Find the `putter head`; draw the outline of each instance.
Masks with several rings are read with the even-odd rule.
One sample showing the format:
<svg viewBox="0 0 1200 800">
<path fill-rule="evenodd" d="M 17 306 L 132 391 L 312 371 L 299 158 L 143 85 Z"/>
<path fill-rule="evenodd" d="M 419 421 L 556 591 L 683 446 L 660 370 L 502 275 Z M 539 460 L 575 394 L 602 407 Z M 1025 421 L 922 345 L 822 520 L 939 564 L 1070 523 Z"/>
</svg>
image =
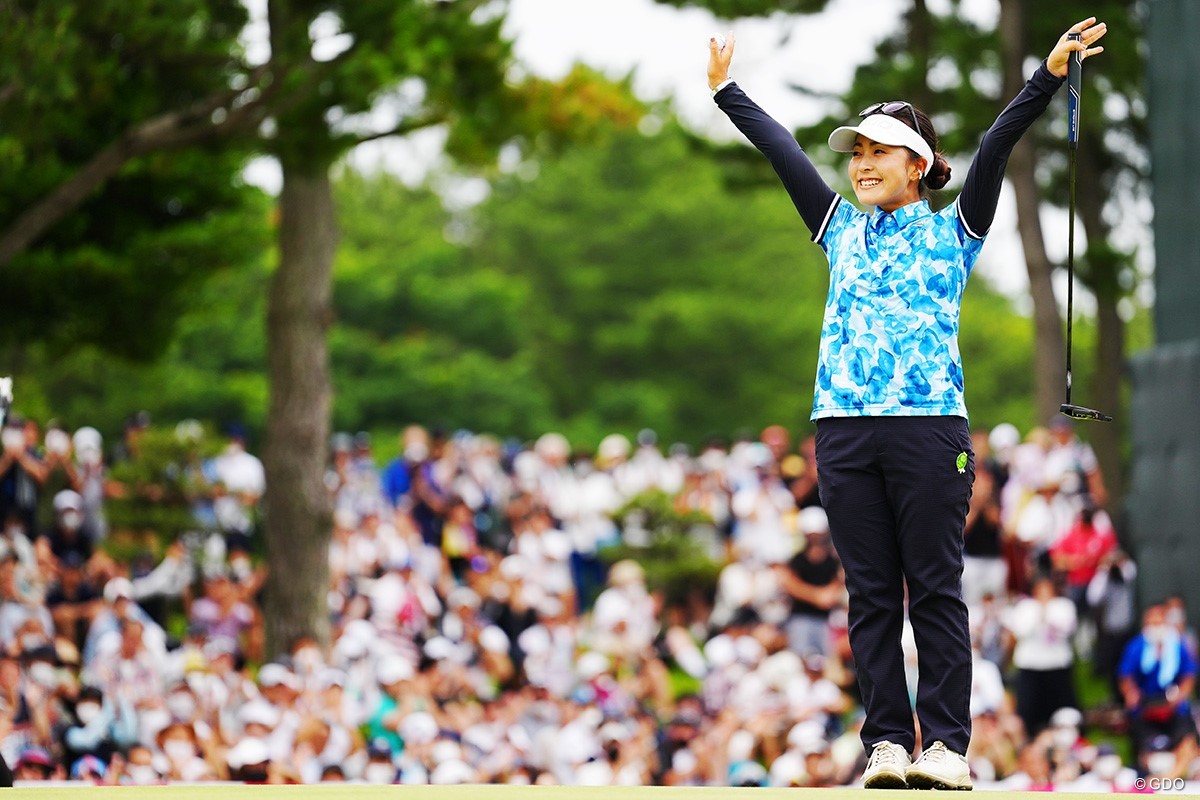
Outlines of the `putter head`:
<svg viewBox="0 0 1200 800">
<path fill-rule="evenodd" d="M 1074 419 L 1100 421 L 1105 422 L 1113 422 L 1113 417 L 1093 409 L 1066 403 L 1062 403 L 1059 410 L 1063 414 Z"/>
</svg>

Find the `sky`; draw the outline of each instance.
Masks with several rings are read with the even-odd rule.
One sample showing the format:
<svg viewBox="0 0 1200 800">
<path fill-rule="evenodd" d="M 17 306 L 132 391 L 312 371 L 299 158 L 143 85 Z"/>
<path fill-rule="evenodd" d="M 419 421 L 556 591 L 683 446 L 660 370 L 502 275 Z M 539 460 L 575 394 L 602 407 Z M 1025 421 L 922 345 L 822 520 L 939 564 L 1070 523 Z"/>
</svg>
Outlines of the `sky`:
<svg viewBox="0 0 1200 800">
<path fill-rule="evenodd" d="M 551 80 L 564 76 L 576 62 L 583 62 L 616 79 L 632 73 L 635 91 L 646 100 L 668 100 L 687 125 L 716 139 L 737 140 L 741 136 L 712 101 L 706 83 L 707 42 L 712 33 L 734 30 L 738 42 L 730 74 L 762 106 L 789 129 L 814 122 L 828 113 L 828 102 L 805 96 L 789 87 L 794 83 L 834 97 L 849 87 L 855 67 L 868 60 L 879 40 L 893 30 L 899 13 L 910 0 L 832 0 L 823 14 L 720 21 L 705 9 L 677 9 L 647 0 L 510 0 L 505 32 L 512 39 L 520 68 Z M 1022 251 L 1015 227 L 1016 213 L 1012 190 L 1006 185 L 977 272 L 1023 307 L 1028 284 Z M 386 140 L 359 147 L 347 160 L 361 170 L 386 169 L 413 183 L 439 161 L 443 134 L 428 130 L 403 141 Z M 1067 216 L 1052 209 L 1042 212 L 1048 250 L 1052 259 L 1066 259 Z M 985 25 L 993 24 L 999 12 L 998 0 L 963 0 L 962 13 Z M 271 191 L 278 190 L 278 166 L 262 158 L 248 169 L 247 178 Z M 480 183 L 457 187 L 465 203 L 477 198 L 485 190 Z M 245 0 L 253 16 L 261 20 L 266 0 Z M 948 0 L 928 0 L 932 11 L 948 7 Z M 951 162 L 957 175 L 964 175 L 968 164 Z M 253 44 L 256 25 L 250 26 L 246 39 Z M 823 142 L 800 143 L 808 148 L 825 146 Z M 1058 286 L 1060 297 L 1065 296 L 1065 277 Z M 1085 246 L 1077 235 L 1077 250 Z"/>
</svg>

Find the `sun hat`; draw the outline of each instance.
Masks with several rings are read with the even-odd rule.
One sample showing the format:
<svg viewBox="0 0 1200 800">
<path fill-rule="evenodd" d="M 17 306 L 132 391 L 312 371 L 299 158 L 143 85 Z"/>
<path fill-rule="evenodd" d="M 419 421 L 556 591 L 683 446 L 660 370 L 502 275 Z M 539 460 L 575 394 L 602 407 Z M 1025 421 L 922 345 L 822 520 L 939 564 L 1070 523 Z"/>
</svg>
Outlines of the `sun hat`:
<svg viewBox="0 0 1200 800">
<path fill-rule="evenodd" d="M 861 135 L 869 140 L 887 145 L 907 147 L 925 160 L 925 167 L 922 173 L 922 177 L 927 174 L 934 162 L 934 155 L 929 145 L 921 135 L 903 121 L 883 113 L 876 113 L 866 116 L 858 125 L 838 127 L 829 135 L 828 144 L 835 151 L 848 153 L 853 151 L 857 135 Z"/>
</svg>

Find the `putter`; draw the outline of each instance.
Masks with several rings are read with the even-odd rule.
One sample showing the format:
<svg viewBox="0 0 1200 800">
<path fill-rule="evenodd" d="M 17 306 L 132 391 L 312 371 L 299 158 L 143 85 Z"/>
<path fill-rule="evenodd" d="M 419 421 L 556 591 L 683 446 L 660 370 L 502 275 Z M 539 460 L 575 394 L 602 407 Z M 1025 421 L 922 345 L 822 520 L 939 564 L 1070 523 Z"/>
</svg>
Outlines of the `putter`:
<svg viewBox="0 0 1200 800">
<path fill-rule="evenodd" d="M 1097 410 L 1072 404 L 1071 400 L 1072 384 L 1072 334 L 1074 267 L 1074 234 L 1076 191 L 1076 156 L 1077 152 L 1080 105 L 1082 51 L 1076 50 L 1071 53 L 1068 64 L 1068 136 L 1069 158 L 1069 226 L 1067 267 L 1068 271 L 1068 285 L 1066 347 L 1065 402 L 1060 405 L 1060 413 L 1075 419 L 1111 422 L 1113 417 Z M 1082 33 L 1068 33 L 1068 39 L 1081 41 Z"/>
</svg>

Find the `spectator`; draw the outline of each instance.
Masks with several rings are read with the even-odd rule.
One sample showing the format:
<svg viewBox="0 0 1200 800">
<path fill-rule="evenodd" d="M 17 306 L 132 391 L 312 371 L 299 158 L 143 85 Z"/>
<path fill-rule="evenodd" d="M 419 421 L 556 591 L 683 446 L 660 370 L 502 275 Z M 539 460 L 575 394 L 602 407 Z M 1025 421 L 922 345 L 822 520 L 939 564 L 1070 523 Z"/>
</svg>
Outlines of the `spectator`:
<svg viewBox="0 0 1200 800">
<path fill-rule="evenodd" d="M 976 477 L 964 527 L 964 559 L 962 580 L 963 600 L 969 607 L 978 604 L 985 594 L 1003 596 L 1006 592 L 1008 567 L 1004 555 L 1005 531 L 1002 524 L 998 493 L 999 485 L 987 452 L 987 437 L 973 436 L 976 452 Z"/>
<path fill-rule="evenodd" d="M 86 426 L 77 430 L 72 438 L 73 447 L 76 460 L 75 471 L 77 482 L 76 490 L 81 495 L 84 518 L 82 530 L 86 538 L 95 543 L 103 541 L 107 535 L 107 522 L 104 511 L 105 498 L 115 492 L 115 487 L 110 487 L 107 478 L 107 470 L 103 460 L 103 440 L 101 435 L 94 427 Z"/>
<path fill-rule="evenodd" d="M 221 641 L 233 649 L 234 654 L 244 652 L 245 634 L 255 625 L 256 615 L 254 609 L 241 599 L 228 575 L 223 572 L 215 572 L 206 577 L 204 584 L 204 594 L 191 604 L 189 622 L 209 641 Z"/>
<path fill-rule="evenodd" d="M 258 504 L 265 491 L 265 474 L 262 463 L 258 458 L 245 450 L 246 433 L 243 427 L 235 425 L 230 427 L 228 442 L 223 453 L 212 461 L 213 484 L 218 490 L 214 502 L 214 512 L 224 534 L 228 549 L 250 549 L 251 536 L 256 524 Z"/>
<path fill-rule="evenodd" d="M 96 614 L 103 604 L 100 593 L 89 576 L 82 556 L 76 552 L 69 552 L 59 563 L 58 576 L 46 594 L 46 605 L 50 612 L 57 634 L 66 638 L 76 647 L 82 647 L 88 630 Z"/>
<path fill-rule="evenodd" d="M 1106 508 L 1108 501 L 1108 494 L 1098 460 L 1091 446 L 1078 439 L 1071 418 L 1056 413 L 1047 424 L 1053 438 L 1053 443 L 1046 457 L 1048 461 L 1055 464 L 1065 479 L 1064 493 L 1082 506 L 1090 504 L 1099 509 Z"/>
<path fill-rule="evenodd" d="M 1166 623 L 1166 606 L 1156 603 L 1144 611 L 1141 633 L 1133 638 L 1126 647 L 1118 669 L 1121 687 L 1129 720 L 1131 738 L 1136 752 L 1143 753 L 1153 738 L 1160 735 L 1168 736 L 1169 746 L 1180 763 L 1190 763 L 1190 756 L 1195 756 L 1196 740 L 1196 725 L 1192 717 L 1190 699 L 1195 687 L 1197 664 L 1192 654 L 1184 644 L 1177 628 Z"/>
<path fill-rule="evenodd" d="M 67 489 L 56 494 L 53 501 L 54 519 L 46 536 L 50 550 L 59 561 L 74 553 L 84 562 L 90 560 L 94 552 L 94 542 L 86 534 L 83 529 L 85 519 L 83 497 L 73 490 Z"/>
<path fill-rule="evenodd" d="M 777 565 L 775 569 L 779 584 L 790 600 L 790 611 L 785 625 L 790 650 L 803 655 L 816 654 L 825 655 L 830 652 L 829 616 L 831 608 L 843 602 L 845 590 L 840 563 L 830 541 L 828 523 L 825 513 L 818 505 L 800 510 L 799 527 L 805 538 L 805 546 L 785 565 Z"/>
<path fill-rule="evenodd" d="M 1074 604 L 1059 595 L 1053 579 L 1044 575 L 1034 579 L 1030 597 L 1020 600 L 1012 609 L 1007 625 L 1016 641 L 1012 662 L 1018 670 L 1016 692 L 1018 713 L 1024 722 L 1027 735 L 1032 739 L 1047 725 L 1054 710 L 1065 705 L 1076 706 L 1072 669 L 1074 661 L 1071 641 L 1077 622 Z"/>
<path fill-rule="evenodd" d="M 16 781 L 29 782 L 40 781 L 61 780 L 63 776 L 61 768 L 56 762 L 50 752 L 41 747 L 30 747 L 20 753 L 13 768 L 13 776 Z"/>
<path fill-rule="evenodd" d="M 1134 594 L 1137 569 L 1132 559 L 1121 550 L 1112 550 L 1105 558 L 1087 587 L 1086 599 L 1096 619 L 1097 639 L 1093 657 L 1093 673 L 1110 682 L 1113 699 L 1119 702 L 1122 698 L 1118 674 L 1118 669 L 1125 647 L 1136 631 L 1135 598 Z"/>
<path fill-rule="evenodd" d="M 155 737 L 155 743 L 162 754 L 160 774 L 169 782 L 182 781 L 190 782 L 209 780 L 216 774 L 204 759 L 195 729 L 190 722 L 178 721 L 168 723 Z"/>
<path fill-rule="evenodd" d="M 1080 619 L 1084 618 L 1087 608 L 1086 596 L 1088 587 L 1106 556 L 1117 547 L 1117 539 L 1110 520 L 1105 512 L 1087 504 L 1078 514 L 1076 521 L 1064 536 L 1050 548 L 1051 562 L 1055 570 L 1065 575 L 1067 597 L 1075 603 Z"/>
<path fill-rule="evenodd" d="M 6 424 L 0 431 L 0 521 L 11 526 L 10 519 L 14 519 L 19 531 L 30 539 L 36 538 L 38 531 L 37 509 L 41 488 L 46 478 L 46 468 L 36 451 L 38 443 L 36 423 L 30 427 L 21 417 L 10 415 Z"/>
</svg>

